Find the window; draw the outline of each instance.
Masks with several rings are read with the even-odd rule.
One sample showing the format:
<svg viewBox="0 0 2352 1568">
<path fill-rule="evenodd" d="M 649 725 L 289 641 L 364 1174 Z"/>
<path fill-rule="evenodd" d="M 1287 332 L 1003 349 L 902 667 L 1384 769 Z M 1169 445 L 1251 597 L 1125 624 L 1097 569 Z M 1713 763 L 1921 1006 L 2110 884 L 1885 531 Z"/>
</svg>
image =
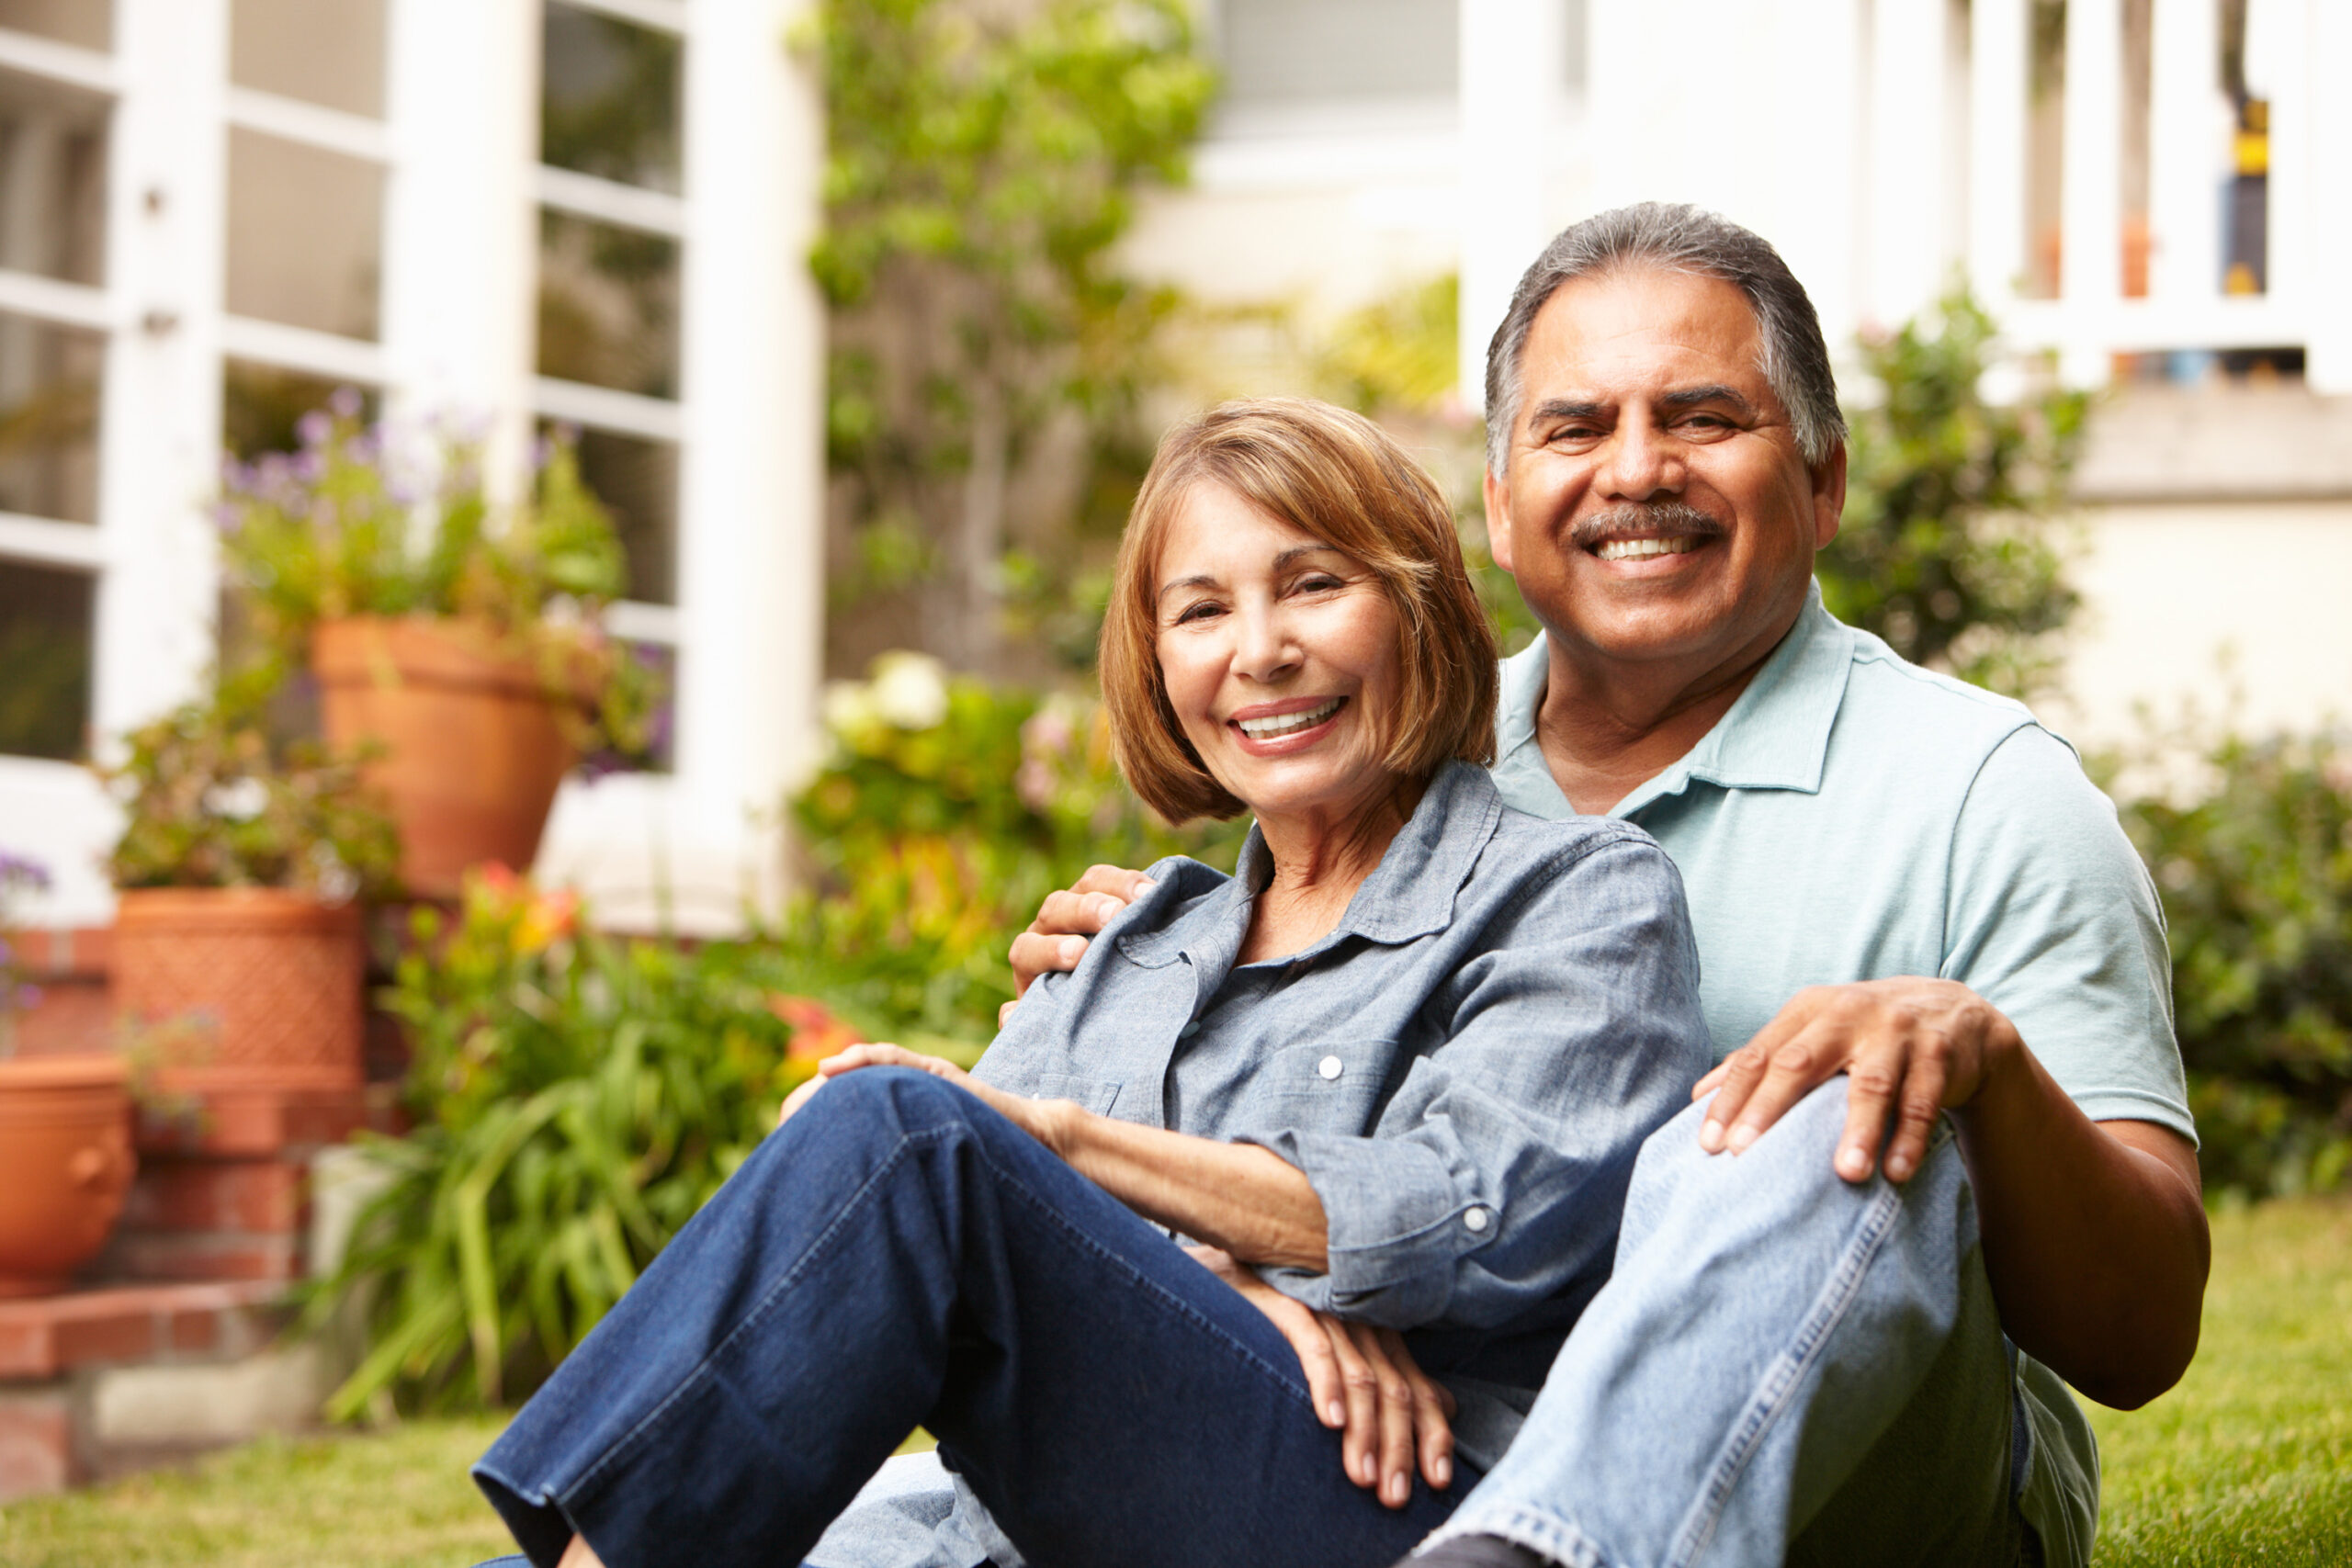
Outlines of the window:
<svg viewBox="0 0 2352 1568">
<path fill-rule="evenodd" d="M 540 218 L 536 355 L 538 414 L 574 432 L 582 479 L 614 514 L 629 565 L 628 601 L 616 608 L 613 623 L 646 662 L 673 674 L 679 661 L 678 520 L 683 200 L 683 40 L 677 31 L 618 15 L 591 5 L 546 0 L 542 35 Z M 653 749 L 656 768 L 666 769 L 673 752 L 666 733 Z"/>
</svg>

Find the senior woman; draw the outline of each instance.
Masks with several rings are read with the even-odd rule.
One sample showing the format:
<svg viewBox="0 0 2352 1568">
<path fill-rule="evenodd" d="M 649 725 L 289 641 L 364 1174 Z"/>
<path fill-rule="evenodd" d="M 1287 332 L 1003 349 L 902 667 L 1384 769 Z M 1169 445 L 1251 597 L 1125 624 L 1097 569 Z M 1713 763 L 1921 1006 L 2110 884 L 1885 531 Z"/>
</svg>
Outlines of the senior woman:
<svg viewBox="0 0 2352 1568">
<path fill-rule="evenodd" d="M 1322 404 L 1269 400 L 1224 406 L 1168 436 L 1134 506 L 1102 640 L 1102 674 L 1119 764 L 1139 795 L 1170 818 L 1254 814 L 1234 875 L 1173 858 L 1074 972 L 1033 987 L 973 1074 L 888 1046 L 853 1049 L 786 1105 L 782 1123 L 520 1414 L 474 1472 L 536 1564 L 797 1563 L 914 1426 L 935 1433 L 959 1501 L 925 1540 L 846 1520 L 809 1561 L 849 1567 L 1023 1559 L 1044 1565 L 1377 1564 L 1411 1547 L 1505 1445 L 1571 1321 L 1607 1274 L 1631 1161 L 1708 1062 L 1693 946 L 1675 872 L 1639 829 L 1602 820 L 1544 822 L 1504 808 L 1481 767 L 1491 752 L 1495 653 L 1443 502 L 1428 478 L 1374 425 Z M 1337 1394 L 1331 1359 L 1422 1382 L 1422 1407 L 1453 1405 L 1454 1472 L 1442 1417 L 1423 1420 L 1418 1481 L 1401 1400 L 1380 1407 L 1392 1473 L 1377 1475 L 1360 1393 Z"/>
</svg>

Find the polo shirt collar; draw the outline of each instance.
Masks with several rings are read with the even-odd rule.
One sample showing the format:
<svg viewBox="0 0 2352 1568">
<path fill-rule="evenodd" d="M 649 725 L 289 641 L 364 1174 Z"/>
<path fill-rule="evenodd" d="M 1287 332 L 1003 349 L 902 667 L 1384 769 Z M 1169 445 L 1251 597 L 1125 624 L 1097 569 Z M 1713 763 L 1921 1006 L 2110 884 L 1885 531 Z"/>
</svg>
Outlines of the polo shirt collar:
<svg viewBox="0 0 2352 1568">
<path fill-rule="evenodd" d="M 1818 794 L 1826 763 L 1827 744 L 1851 669 L 1855 633 L 1827 613 L 1816 581 L 1795 623 L 1732 707 L 1688 753 L 1611 807 L 1609 816 L 1628 818 L 1660 797 L 1682 793 L 1694 779 L 1726 788 L 1779 789 Z M 1498 729 L 1498 769 L 1509 769 L 1521 788 L 1551 775 L 1542 761 L 1535 724 L 1548 682 L 1548 648 L 1541 635 L 1532 647 L 1505 662 Z"/>
</svg>

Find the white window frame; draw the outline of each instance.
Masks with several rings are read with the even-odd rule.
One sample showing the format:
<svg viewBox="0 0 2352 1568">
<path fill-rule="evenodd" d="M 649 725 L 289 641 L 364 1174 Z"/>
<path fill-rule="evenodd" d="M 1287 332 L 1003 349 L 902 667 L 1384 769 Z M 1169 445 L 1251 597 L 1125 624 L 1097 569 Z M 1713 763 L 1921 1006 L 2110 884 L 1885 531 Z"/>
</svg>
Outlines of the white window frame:
<svg viewBox="0 0 2352 1568">
<path fill-rule="evenodd" d="M 0 309 L 107 333 L 96 527 L 0 515 L 0 555 L 95 571 L 98 579 L 92 723 L 103 755 L 125 731 L 196 692 L 214 653 L 218 544 L 203 502 L 217 486 L 224 360 L 232 357 L 377 388 L 395 418 L 486 413 L 491 473 L 519 476 L 535 419 L 546 415 L 678 444 L 677 605 L 619 605 L 618 634 L 679 649 L 675 770 L 565 784 L 537 867 L 543 877 L 582 885 L 614 923 L 721 931 L 780 891 L 782 795 L 817 755 L 816 691 L 821 671 L 823 312 L 804 261 L 817 221 L 822 134 L 817 91 L 784 42 L 799 0 L 580 0 L 622 19 L 678 31 L 685 41 L 685 190 L 675 198 L 539 167 L 540 0 L 388 0 L 386 116 L 376 120 L 229 84 L 230 0 L 117 0 L 110 55 L 0 31 L 0 62 L 113 95 L 103 288 L 0 271 Z M 379 164 L 386 171 L 379 341 L 370 343 L 228 314 L 224 308 L 227 141 L 235 126 Z M 541 204 L 677 233 L 682 246 L 681 395 L 674 403 L 539 378 L 533 372 L 538 215 Z M 0 844 L 49 861 L 60 884 L 30 914 L 51 926 L 103 924 L 113 904 L 98 864 L 119 817 L 88 773 L 73 764 L 0 757 Z"/>
</svg>

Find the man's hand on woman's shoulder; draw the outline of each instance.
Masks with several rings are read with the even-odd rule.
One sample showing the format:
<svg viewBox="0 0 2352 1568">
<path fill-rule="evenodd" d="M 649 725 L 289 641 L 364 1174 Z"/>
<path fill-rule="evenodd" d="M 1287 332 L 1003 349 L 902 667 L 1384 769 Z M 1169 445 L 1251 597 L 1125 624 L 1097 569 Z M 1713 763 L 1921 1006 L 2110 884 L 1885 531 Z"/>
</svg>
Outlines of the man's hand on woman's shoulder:
<svg viewBox="0 0 2352 1568">
<path fill-rule="evenodd" d="M 1117 914 L 1155 884 L 1140 872 L 1099 863 L 1090 868 L 1071 888 L 1049 894 L 1030 928 L 1015 938 L 1009 953 L 1016 982 L 1016 999 L 1043 974 L 1075 970 L 1092 938 Z M 1003 1027 L 1017 1001 L 1005 1003 L 1000 1011 L 1000 1028 Z"/>
</svg>

